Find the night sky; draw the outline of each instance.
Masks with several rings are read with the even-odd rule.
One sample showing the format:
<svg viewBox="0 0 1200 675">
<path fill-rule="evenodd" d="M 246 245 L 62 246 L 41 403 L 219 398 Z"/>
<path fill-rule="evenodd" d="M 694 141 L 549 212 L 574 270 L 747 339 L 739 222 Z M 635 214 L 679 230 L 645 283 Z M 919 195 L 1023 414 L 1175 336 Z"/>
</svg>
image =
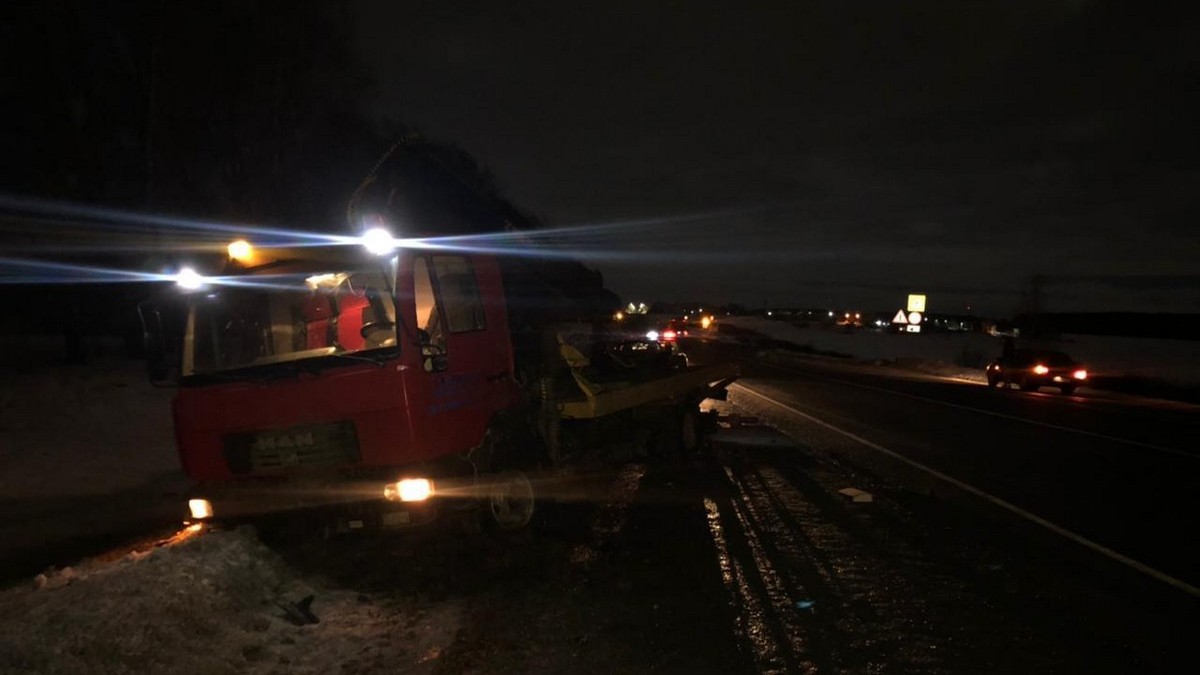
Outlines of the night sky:
<svg viewBox="0 0 1200 675">
<path fill-rule="evenodd" d="M 770 4 L 607 2 L 582 10 L 576 3 L 299 2 L 285 12 L 266 0 L 176 4 L 147 0 L 119 3 L 57 0 L 13 4 L 15 19 L 0 21 L 1 92 L 10 122 L 0 127 L 0 255 L 18 258 L 118 241 L 107 224 L 72 225 L 73 210 L 35 220 L 8 218 L 5 194 L 223 222 L 344 232 L 347 199 L 400 130 L 465 149 L 490 171 L 500 194 L 553 227 L 579 227 L 567 242 L 625 299 L 894 311 L 910 291 L 928 293 L 930 311 L 1006 316 L 1029 308 L 1028 291 L 1038 288 L 1044 311 L 1200 311 L 1197 107 L 1191 101 L 1200 81 L 1200 22 L 1159 5 L 1072 0 L 799 2 Z M 94 263 L 156 270 L 176 249 Z"/>
<path fill-rule="evenodd" d="M 506 195 L 556 225 L 632 222 L 586 242 L 588 250 L 628 251 L 629 257 L 597 252 L 589 259 L 626 298 L 891 309 L 908 290 L 929 292 L 932 311 L 1008 314 L 1020 308 L 1021 292 L 1038 275 L 1046 310 L 1200 311 L 1200 239 L 1196 235 L 1197 145 L 1193 104 L 1200 66 L 1196 20 L 1137 3 L 1071 2 L 887 2 L 794 2 L 757 10 L 730 3 L 607 3 L 585 12 L 573 3 L 365 3 L 357 8 L 357 50 L 378 82 L 367 103 L 372 113 L 462 145 L 492 169 Z"/>
</svg>

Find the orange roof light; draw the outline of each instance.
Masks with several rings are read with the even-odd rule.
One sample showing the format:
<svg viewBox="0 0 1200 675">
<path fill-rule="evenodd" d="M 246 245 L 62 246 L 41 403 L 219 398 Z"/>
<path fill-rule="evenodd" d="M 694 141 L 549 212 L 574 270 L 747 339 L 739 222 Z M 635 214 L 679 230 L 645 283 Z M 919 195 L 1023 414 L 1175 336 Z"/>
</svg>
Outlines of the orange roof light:
<svg viewBox="0 0 1200 675">
<path fill-rule="evenodd" d="M 250 261 L 253 256 L 254 252 L 253 246 L 249 242 L 244 239 L 239 239 L 230 243 L 227 247 L 227 252 L 230 259 L 239 262 L 246 263 Z"/>
</svg>

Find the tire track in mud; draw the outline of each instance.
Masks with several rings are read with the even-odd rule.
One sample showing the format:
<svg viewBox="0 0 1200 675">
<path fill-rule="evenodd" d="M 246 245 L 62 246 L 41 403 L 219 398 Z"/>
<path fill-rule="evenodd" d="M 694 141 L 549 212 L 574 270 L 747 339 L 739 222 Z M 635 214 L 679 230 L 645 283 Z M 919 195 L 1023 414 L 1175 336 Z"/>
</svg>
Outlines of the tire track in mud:
<svg viewBox="0 0 1200 675">
<path fill-rule="evenodd" d="M 965 610 L 946 612 L 946 602 L 976 609 L 962 585 L 940 573 L 932 561 L 895 539 L 878 540 L 854 525 L 852 518 L 815 483 L 798 485 L 772 466 L 733 460 L 723 468 L 730 493 L 721 500 L 706 499 L 711 535 L 727 592 L 736 614 L 735 631 L 753 654 L 760 672 L 896 672 L 929 673 L 959 672 L 972 658 L 964 652 L 966 640 L 956 639 L 964 629 L 960 619 Z"/>
<path fill-rule="evenodd" d="M 735 630 L 739 638 L 748 642 L 757 668 L 762 673 L 804 672 L 809 673 L 821 672 L 815 654 L 823 640 L 812 641 L 813 621 L 800 615 L 791 598 L 801 595 L 792 578 L 773 564 L 771 546 L 760 538 L 752 516 L 733 498 L 726 503 L 732 516 L 730 520 L 740 527 L 729 531 L 731 548 L 722 536 L 718 542 L 717 532 L 724 532 L 726 528 L 718 522 L 715 529 L 710 524 L 723 573 L 728 566 L 731 573 L 726 587 L 736 611 Z M 719 506 L 714 516 L 719 517 Z"/>
<path fill-rule="evenodd" d="M 573 564 L 585 568 L 594 562 L 602 551 L 612 546 L 614 540 L 621 532 L 629 518 L 631 506 L 637 494 L 647 470 L 645 464 L 628 464 L 623 466 L 610 485 L 608 493 L 592 520 L 590 536 L 587 542 L 578 544 L 571 549 L 570 560 Z"/>
<path fill-rule="evenodd" d="M 764 519 L 775 520 L 770 529 L 777 534 L 778 553 L 812 590 L 814 596 L 827 595 L 826 603 L 817 598 L 816 609 L 826 604 L 835 639 L 845 647 L 837 653 L 841 667 L 856 671 L 899 670 L 903 672 L 947 673 L 951 663 L 957 671 L 962 660 L 950 652 L 950 639 L 939 627 L 941 613 L 927 601 L 932 587 L 942 584 L 942 579 L 926 580 L 935 575 L 931 564 L 912 551 L 892 550 L 882 553 L 830 514 L 831 508 L 818 505 L 770 466 L 762 466 L 739 473 L 727 468 L 731 480 L 742 490 L 750 503 L 764 505 Z"/>
</svg>

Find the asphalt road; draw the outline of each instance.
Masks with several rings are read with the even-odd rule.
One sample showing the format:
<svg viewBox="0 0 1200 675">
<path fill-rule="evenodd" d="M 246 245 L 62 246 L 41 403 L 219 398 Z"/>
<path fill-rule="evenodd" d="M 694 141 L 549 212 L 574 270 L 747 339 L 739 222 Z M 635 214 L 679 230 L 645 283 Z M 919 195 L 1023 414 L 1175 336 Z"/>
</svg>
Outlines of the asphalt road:
<svg viewBox="0 0 1200 675">
<path fill-rule="evenodd" d="M 1200 407 L 1145 399 L 1109 399 L 997 390 L 968 383 L 878 375 L 817 360 L 796 359 L 785 365 L 752 367 L 733 399 L 757 409 L 765 405 L 790 418 L 793 409 L 931 470 L 906 467 L 947 488 L 956 484 L 935 478 L 936 471 L 1116 553 L 1147 565 L 1195 588 L 1200 585 L 1200 547 L 1185 545 L 1194 520 L 1195 495 L 1200 494 Z M 865 444 L 852 441 L 853 456 L 880 454 L 879 459 L 895 459 Z"/>
</svg>

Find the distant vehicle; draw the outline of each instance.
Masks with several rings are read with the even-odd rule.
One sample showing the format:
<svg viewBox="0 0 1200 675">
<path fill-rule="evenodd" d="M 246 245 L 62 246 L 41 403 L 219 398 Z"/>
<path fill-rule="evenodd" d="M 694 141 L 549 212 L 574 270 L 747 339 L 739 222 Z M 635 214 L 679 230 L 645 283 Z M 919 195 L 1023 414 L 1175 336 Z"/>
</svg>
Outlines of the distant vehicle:
<svg viewBox="0 0 1200 675">
<path fill-rule="evenodd" d="M 617 371 L 635 367 L 661 371 L 687 367 L 687 357 L 679 350 L 677 340 L 686 333 L 678 329 L 674 322 L 660 315 L 626 314 L 617 319 L 606 328 L 603 336 L 593 348 L 595 358 L 592 364 L 602 369 L 613 366 Z"/>
<path fill-rule="evenodd" d="M 676 343 L 678 339 L 689 336 L 689 329 L 686 321 L 675 319 L 667 322 L 658 333 L 660 333 L 658 339 L 663 342 Z"/>
<path fill-rule="evenodd" d="M 998 358 L 988 365 L 986 370 L 989 387 L 1016 385 L 1023 391 L 1035 391 L 1044 386 L 1057 387 L 1062 394 L 1068 395 L 1088 379 L 1088 372 L 1084 367 L 1062 352 L 1037 350 L 1015 350 L 1011 355 Z"/>
</svg>

